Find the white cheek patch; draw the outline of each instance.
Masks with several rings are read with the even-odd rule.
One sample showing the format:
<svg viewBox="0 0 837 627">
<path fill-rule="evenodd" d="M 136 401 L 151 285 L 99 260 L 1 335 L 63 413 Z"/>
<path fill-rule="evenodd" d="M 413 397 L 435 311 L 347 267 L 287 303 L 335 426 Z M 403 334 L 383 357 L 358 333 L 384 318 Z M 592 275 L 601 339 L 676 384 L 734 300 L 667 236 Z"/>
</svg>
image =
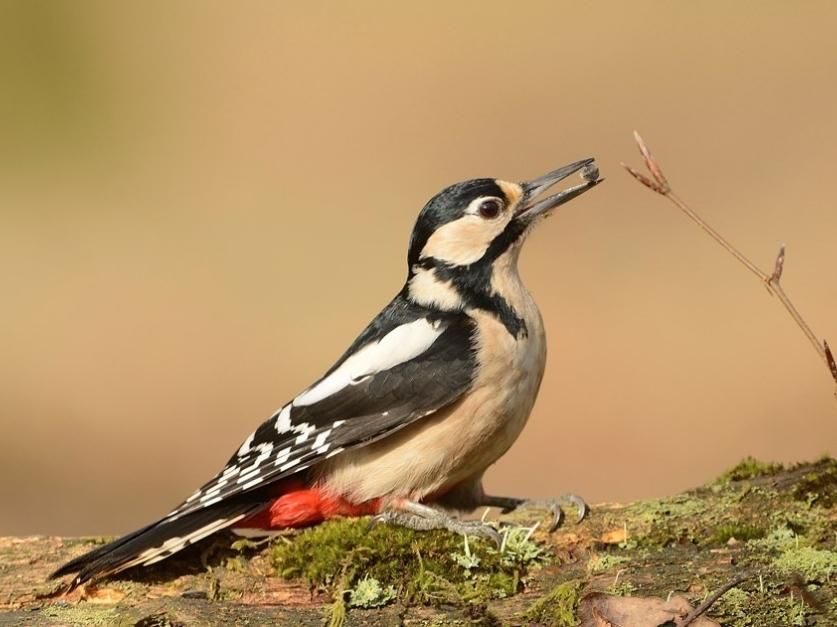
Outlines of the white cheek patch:
<svg viewBox="0 0 837 627">
<path fill-rule="evenodd" d="M 467 214 L 462 217 L 439 227 L 428 239 L 421 253 L 421 258 L 431 257 L 453 265 L 467 265 L 477 261 L 483 257 L 493 239 L 502 232 L 509 219 L 487 220 L 476 215 Z"/>
<path fill-rule="evenodd" d="M 437 277 L 434 269 L 423 269 L 416 267 L 414 276 L 409 281 L 409 295 L 417 302 L 427 306 L 431 306 L 448 311 L 461 309 L 463 305 L 462 299 L 455 287 L 450 282 L 441 280 Z"/>
<path fill-rule="evenodd" d="M 397 327 L 377 342 L 369 344 L 347 359 L 336 370 L 292 401 L 294 406 L 308 406 L 320 401 L 367 376 L 381 372 L 408 361 L 424 353 L 445 330 L 438 322 L 434 323 L 422 318 Z"/>
</svg>

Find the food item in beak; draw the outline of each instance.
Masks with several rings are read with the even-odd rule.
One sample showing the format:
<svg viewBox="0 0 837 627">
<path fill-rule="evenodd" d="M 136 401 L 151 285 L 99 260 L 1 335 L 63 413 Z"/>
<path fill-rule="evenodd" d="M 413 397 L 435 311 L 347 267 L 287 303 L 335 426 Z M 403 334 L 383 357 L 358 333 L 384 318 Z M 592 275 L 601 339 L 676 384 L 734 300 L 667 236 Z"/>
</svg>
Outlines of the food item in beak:
<svg viewBox="0 0 837 627">
<path fill-rule="evenodd" d="M 599 178 L 599 171 L 598 167 L 595 163 L 591 163 L 586 166 L 580 171 L 580 175 L 583 180 L 590 182 L 596 182 Z"/>
</svg>

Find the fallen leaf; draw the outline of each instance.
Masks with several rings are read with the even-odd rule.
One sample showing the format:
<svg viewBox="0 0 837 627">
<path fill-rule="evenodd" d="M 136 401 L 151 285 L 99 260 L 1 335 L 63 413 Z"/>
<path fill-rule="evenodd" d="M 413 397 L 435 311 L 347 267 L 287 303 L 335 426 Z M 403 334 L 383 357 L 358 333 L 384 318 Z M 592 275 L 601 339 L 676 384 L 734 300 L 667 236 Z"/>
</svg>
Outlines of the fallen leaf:
<svg viewBox="0 0 837 627">
<path fill-rule="evenodd" d="M 613 623 L 601 614 L 601 613 L 596 606 L 592 606 L 592 616 L 595 622 L 595 627 L 618 627 Z"/>
<path fill-rule="evenodd" d="M 592 593 L 582 598 L 579 607 L 579 615 L 582 620 L 581 627 L 657 627 L 666 623 L 675 624 L 689 614 L 693 609 L 684 597 L 674 596 L 668 600 L 657 597 L 622 597 L 612 596 L 601 593 Z M 719 623 L 702 616 L 691 623 L 691 627 L 721 627 Z"/>
<path fill-rule="evenodd" d="M 122 600 L 126 595 L 125 593 L 113 588 L 95 588 L 97 589 L 87 590 L 83 596 L 83 600 L 89 603 L 98 604 L 115 604 Z"/>
<path fill-rule="evenodd" d="M 618 544 L 627 540 L 627 531 L 623 526 L 605 533 L 600 538 L 600 542 L 607 544 Z"/>
</svg>

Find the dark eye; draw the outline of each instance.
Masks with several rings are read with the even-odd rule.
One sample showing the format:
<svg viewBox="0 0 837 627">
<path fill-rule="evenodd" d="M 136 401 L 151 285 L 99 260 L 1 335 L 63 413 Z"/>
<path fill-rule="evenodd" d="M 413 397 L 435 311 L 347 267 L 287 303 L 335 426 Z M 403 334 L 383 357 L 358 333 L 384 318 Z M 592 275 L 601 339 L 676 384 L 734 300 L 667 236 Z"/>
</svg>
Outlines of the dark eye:
<svg viewBox="0 0 837 627">
<path fill-rule="evenodd" d="M 488 199 L 481 202 L 478 210 L 481 217 L 488 219 L 495 218 L 500 212 L 502 208 L 501 202 L 496 199 Z"/>
</svg>

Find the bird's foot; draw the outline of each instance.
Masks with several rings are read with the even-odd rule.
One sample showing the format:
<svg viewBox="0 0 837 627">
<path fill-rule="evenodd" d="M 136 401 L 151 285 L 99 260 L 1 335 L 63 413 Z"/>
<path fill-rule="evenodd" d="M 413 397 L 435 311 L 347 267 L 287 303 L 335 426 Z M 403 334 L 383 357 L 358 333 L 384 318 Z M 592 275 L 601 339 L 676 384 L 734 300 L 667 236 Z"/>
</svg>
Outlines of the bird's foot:
<svg viewBox="0 0 837 627">
<path fill-rule="evenodd" d="M 504 514 L 521 508 L 546 509 L 552 513 L 552 521 L 548 530 L 552 532 L 563 524 L 564 514 L 561 503 L 569 503 L 575 506 L 578 511 L 577 522 L 581 522 L 589 512 L 589 506 L 582 498 L 574 494 L 566 494 L 556 499 L 526 499 L 511 497 L 486 496 L 480 504 L 487 507 L 499 507 Z"/>
<path fill-rule="evenodd" d="M 410 501 L 402 501 L 396 505 L 394 509 L 387 510 L 373 517 L 372 524 L 386 523 L 421 531 L 437 529 L 445 529 L 460 535 L 482 537 L 492 540 L 497 546 L 501 546 L 502 538 L 499 532 L 491 525 L 482 521 L 463 521 L 444 512 L 431 507 Z"/>
</svg>

